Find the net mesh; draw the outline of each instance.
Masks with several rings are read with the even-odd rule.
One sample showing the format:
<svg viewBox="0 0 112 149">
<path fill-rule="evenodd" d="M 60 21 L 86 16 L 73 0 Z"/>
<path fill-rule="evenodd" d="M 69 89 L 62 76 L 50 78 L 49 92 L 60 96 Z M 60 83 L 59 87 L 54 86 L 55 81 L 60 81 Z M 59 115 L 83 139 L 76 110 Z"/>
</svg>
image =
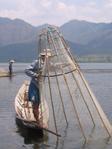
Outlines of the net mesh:
<svg viewBox="0 0 112 149">
<path fill-rule="evenodd" d="M 104 138 L 112 135 L 112 127 L 98 102 L 92 92 L 81 72 L 79 67 L 75 60 L 73 58 L 71 52 L 70 54 L 70 49 L 67 45 L 62 35 L 56 27 L 49 26 L 49 27 L 41 32 L 40 37 L 40 47 L 39 51 L 40 55 L 44 55 L 45 59 L 44 60 L 44 64 L 42 64 L 43 69 L 42 73 L 41 88 L 41 97 L 46 99 L 48 103 L 50 112 L 49 113 L 50 117 L 49 118 L 49 127 L 54 130 L 55 128 L 56 133 L 60 133 L 64 135 L 63 131 L 66 127 L 63 126 L 71 126 L 67 128 L 67 132 L 70 136 L 69 132 L 73 135 L 74 139 L 79 140 L 83 137 L 86 141 L 90 136 L 93 140 L 93 138 Z"/>
</svg>

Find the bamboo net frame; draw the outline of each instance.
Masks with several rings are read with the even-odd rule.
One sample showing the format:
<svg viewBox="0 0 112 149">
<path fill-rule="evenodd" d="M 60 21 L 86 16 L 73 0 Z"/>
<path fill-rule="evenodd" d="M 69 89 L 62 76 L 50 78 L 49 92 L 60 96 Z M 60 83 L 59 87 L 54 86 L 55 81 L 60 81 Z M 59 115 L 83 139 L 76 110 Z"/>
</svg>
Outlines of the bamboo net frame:
<svg viewBox="0 0 112 149">
<path fill-rule="evenodd" d="M 57 27 L 48 26 L 47 29 L 42 30 L 39 40 L 39 54 L 45 53 L 45 58 L 42 75 L 41 74 L 42 79 L 41 94 L 44 94 L 45 98 L 49 98 L 51 104 L 52 114 L 56 133 L 59 134 L 58 130 L 58 126 L 55 108 L 55 99 L 52 87 L 54 82 L 57 87 L 58 91 L 56 93 L 60 99 L 60 101 L 62 108 L 66 125 L 70 125 L 69 124 L 66 107 L 65 105 L 68 104 L 72 104 L 74 117 L 74 120 L 78 122 L 80 130 L 85 141 L 86 141 L 89 136 L 85 130 L 85 128 L 84 124 L 86 123 L 86 127 L 90 127 L 90 129 L 96 128 L 96 132 L 98 129 L 102 129 L 101 134 L 101 136 L 105 135 L 111 137 L 112 133 L 112 127 L 97 100 L 93 94 L 82 73 L 78 64 L 71 54 L 70 49 Z M 68 93 L 65 93 L 61 83 L 61 79 L 63 79 L 64 85 L 68 91 Z M 80 94 L 80 100 L 74 96 L 77 94 L 75 93 L 75 88 L 77 89 L 79 94 Z M 83 113 L 87 114 L 90 122 L 83 122 L 87 120 L 85 116 L 83 118 Z M 68 94 L 69 98 L 67 103 L 66 102 L 63 97 L 67 95 L 65 94 Z M 44 86 L 46 85 L 47 87 L 47 94 L 44 93 L 46 92 Z M 81 112 L 81 107 L 85 111 Z M 46 95 L 49 94 L 49 96 Z"/>
</svg>

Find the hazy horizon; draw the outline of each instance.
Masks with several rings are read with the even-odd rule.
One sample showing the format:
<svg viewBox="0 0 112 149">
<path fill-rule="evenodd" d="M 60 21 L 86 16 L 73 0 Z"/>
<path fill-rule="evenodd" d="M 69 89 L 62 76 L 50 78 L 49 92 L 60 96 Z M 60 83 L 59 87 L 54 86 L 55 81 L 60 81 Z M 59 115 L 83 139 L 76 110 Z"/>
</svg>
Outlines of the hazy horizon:
<svg viewBox="0 0 112 149">
<path fill-rule="evenodd" d="M 47 22 L 42 23 L 44 24 L 33 24 L 30 22 L 28 22 L 28 21 L 21 18 L 12 18 L 14 19 L 6 17 L 1 17 L 0 15 L 0 18 L 7 19 L 13 20 L 12 21 L 17 19 L 18 20 L 24 21 L 25 22 L 35 27 L 37 27 L 43 25 L 49 24 L 50 25 L 56 25 L 54 24 L 50 24 Z M 106 23 L 104 24 L 112 23 L 112 21 L 104 22 L 105 21 L 98 22 L 85 20 L 81 19 L 83 20 L 79 19 L 71 19 L 73 20 L 68 20 L 62 24 L 60 25 L 58 25 L 56 26 L 60 27 L 66 23 L 70 22 L 71 21 L 83 21 L 91 23 L 97 23 L 95 24 L 102 23 Z"/>
</svg>

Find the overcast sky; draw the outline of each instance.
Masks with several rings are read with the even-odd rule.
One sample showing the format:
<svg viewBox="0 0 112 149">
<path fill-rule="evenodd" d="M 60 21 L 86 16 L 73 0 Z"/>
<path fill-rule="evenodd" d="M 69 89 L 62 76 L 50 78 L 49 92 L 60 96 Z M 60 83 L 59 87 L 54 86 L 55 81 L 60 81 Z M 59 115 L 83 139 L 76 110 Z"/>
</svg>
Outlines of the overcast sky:
<svg viewBox="0 0 112 149">
<path fill-rule="evenodd" d="M 97 22 L 112 22 L 112 0 L 0 0 L 0 17 L 6 17 L 14 19 L 15 18 L 19 18 L 24 20 L 32 24 L 37 26 L 41 24 L 47 23 L 57 25 L 61 25 L 70 20 L 75 19 L 92 21 Z"/>
</svg>

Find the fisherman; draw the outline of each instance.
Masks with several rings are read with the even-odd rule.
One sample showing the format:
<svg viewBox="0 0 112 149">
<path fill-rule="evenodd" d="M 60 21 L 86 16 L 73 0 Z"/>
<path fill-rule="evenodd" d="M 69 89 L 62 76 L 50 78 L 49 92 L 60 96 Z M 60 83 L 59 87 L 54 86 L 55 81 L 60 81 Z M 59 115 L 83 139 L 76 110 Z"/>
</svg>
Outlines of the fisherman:
<svg viewBox="0 0 112 149">
<path fill-rule="evenodd" d="M 39 60 L 35 60 L 30 66 L 30 67 L 25 70 L 25 73 L 29 76 L 31 77 L 31 81 L 29 86 L 28 95 L 28 100 L 32 102 L 33 109 L 34 115 L 37 121 L 38 121 L 38 117 L 39 113 L 38 115 L 38 110 L 40 102 L 40 98 L 39 87 L 39 74 L 40 76 L 41 69 L 39 65 L 40 65 L 40 61 Z"/>
<path fill-rule="evenodd" d="M 40 98 L 39 83 L 39 78 L 42 72 L 42 69 L 44 64 L 46 53 L 44 52 L 39 55 L 39 60 L 35 60 L 30 66 L 30 67 L 25 70 L 25 73 L 29 76 L 31 77 L 31 81 L 29 87 L 28 94 L 28 98 L 30 102 L 31 100 L 33 107 L 33 112 L 35 117 L 38 123 L 38 119 L 39 113 L 38 114 L 39 110 Z"/>
<path fill-rule="evenodd" d="M 12 76 L 13 68 L 12 70 L 12 65 L 15 61 L 14 60 L 10 60 L 9 63 L 9 75 Z"/>
</svg>

